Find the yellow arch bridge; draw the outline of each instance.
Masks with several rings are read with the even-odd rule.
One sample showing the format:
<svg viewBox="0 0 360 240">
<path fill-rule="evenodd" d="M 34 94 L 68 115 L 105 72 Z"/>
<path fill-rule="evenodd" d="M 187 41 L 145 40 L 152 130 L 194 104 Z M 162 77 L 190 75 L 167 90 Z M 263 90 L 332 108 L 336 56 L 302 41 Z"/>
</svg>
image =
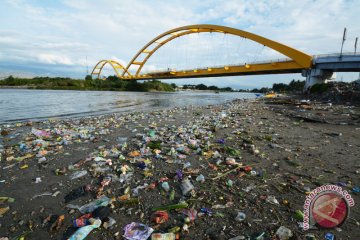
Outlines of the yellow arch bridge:
<svg viewBox="0 0 360 240">
<path fill-rule="evenodd" d="M 199 25 L 192 25 L 176 28 L 168 31 L 160 35 L 153 39 L 137 52 L 137 53 L 126 67 L 115 61 L 111 60 L 102 60 L 97 63 L 91 74 L 93 77 L 100 78 L 102 70 L 106 64 L 110 64 L 119 78 L 125 80 L 140 80 L 163 79 L 186 78 L 212 77 L 223 76 L 246 75 L 271 74 L 288 73 L 299 73 L 306 69 L 310 69 L 312 65 L 312 56 L 293 48 L 252 33 L 233 28 L 216 25 L 201 24 Z M 160 48 L 169 42 L 175 39 L 186 35 L 206 32 L 215 32 L 229 34 L 249 39 L 272 49 L 288 57 L 288 59 L 281 61 L 274 61 L 249 63 L 241 65 L 227 65 L 219 67 L 212 67 L 197 69 L 190 69 L 178 71 L 173 70 L 141 74 L 142 69 L 152 55 Z M 135 74 L 131 74 L 129 69 L 136 69 Z"/>
</svg>

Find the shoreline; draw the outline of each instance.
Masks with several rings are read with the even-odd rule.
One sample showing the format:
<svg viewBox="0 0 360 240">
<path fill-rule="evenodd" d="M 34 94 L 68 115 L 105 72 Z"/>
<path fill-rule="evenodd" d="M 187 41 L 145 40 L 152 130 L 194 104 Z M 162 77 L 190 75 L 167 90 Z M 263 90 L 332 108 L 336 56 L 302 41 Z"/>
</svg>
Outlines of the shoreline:
<svg viewBox="0 0 360 240">
<path fill-rule="evenodd" d="M 291 230 L 295 238 L 304 239 L 305 234 L 311 233 L 321 240 L 326 232 L 333 232 L 337 238 L 348 239 L 360 238 L 357 225 L 350 219 L 341 227 L 342 231 L 318 229 L 302 232 L 294 215 L 295 210 L 302 210 L 307 191 L 321 184 L 343 182 L 355 201 L 355 205 L 351 210 L 351 218 L 360 221 L 359 195 L 351 192 L 352 188 L 360 185 L 357 171 L 360 167 L 358 162 L 360 138 L 359 108 L 316 103 L 309 104 L 278 102 L 273 99 L 257 100 L 237 100 L 219 105 L 181 107 L 144 112 L 118 113 L 74 119 L 66 119 L 17 124 L 13 122 L 8 128 L 1 124 L 3 144 L 6 152 L 0 162 L 0 196 L 15 198 L 14 202 L 3 202 L 1 207 L 9 206 L 10 210 L 0 219 L 0 237 L 13 237 L 32 229 L 25 239 L 66 239 L 73 230 L 71 221 L 82 214 L 65 207 L 64 197 L 72 191 L 86 184 L 99 188 L 104 177 L 110 176 L 112 180 L 102 194 L 116 199 L 110 206 L 110 215 L 117 223 L 110 229 L 101 228 L 91 233 L 86 239 L 120 239 L 125 225 L 132 222 L 140 222 L 152 227 L 157 226 L 151 219 L 153 207 L 178 203 L 181 198 L 186 201 L 199 212 L 202 207 L 211 210 L 213 214 L 200 214 L 194 222 L 189 224 L 189 231 L 180 231 L 181 239 L 228 239 L 238 236 L 257 236 L 264 232 L 268 238 L 274 237 L 278 227 L 284 226 Z M 195 191 L 192 196 L 182 196 L 179 181 L 174 177 L 180 168 L 185 176 L 190 176 Z M 183 215 L 171 210 L 169 220 L 158 227 L 156 232 L 166 232 L 173 227 L 183 227 Z M 234 165 L 225 164 L 228 157 L 244 165 L 252 166 L 254 174 L 240 170 L 236 170 L 215 180 L 210 180 L 233 169 Z M 43 221 L 50 215 L 64 215 L 65 219 L 57 231 L 49 231 L 53 222 Z M 174 200 L 169 200 L 169 194 L 163 191 L 159 180 L 166 177 L 171 189 L 175 189 Z M 69 203 L 82 205 L 95 199 L 94 194 L 85 194 Z M 132 177 L 121 183 L 120 167 L 125 165 L 132 169 Z M 128 187 L 132 190 L 138 188 L 138 195 L 130 190 L 130 199 L 137 199 L 138 204 L 131 204 L 121 199 Z M 86 170 L 88 174 L 78 179 L 70 180 L 70 176 L 76 172 Z M 238 211 L 246 213 L 245 221 L 240 222 L 235 220 Z M 274 196 L 279 204 L 268 203 L 269 196 Z M 206 178 L 204 184 L 195 180 L 201 174 Z M 98 158 L 111 159 L 111 165 L 104 161 Z M 154 183 L 159 184 L 154 188 L 145 187 Z M 40 178 L 41 182 L 35 184 L 35 178 Z M 154 148 L 144 152 L 150 145 Z M 160 153 L 153 153 L 159 147 Z M 183 168 L 188 161 L 190 166 Z M 147 168 L 142 170 L 143 163 Z M 46 193 L 51 194 L 34 197 Z"/>
</svg>

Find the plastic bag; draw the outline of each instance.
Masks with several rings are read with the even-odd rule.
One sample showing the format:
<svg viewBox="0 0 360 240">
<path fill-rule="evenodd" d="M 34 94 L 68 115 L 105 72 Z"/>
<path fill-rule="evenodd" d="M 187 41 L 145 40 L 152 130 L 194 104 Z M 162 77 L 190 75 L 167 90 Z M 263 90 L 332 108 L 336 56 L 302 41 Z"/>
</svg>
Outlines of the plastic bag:
<svg viewBox="0 0 360 240">
<path fill-rule="evenodd" d="M 132 223 L 126 225 L 124 229 L 124 237 L 129 240 L 143 240 L 149 238 L 152 233 L 155 230 L 146 225 L 141 223 L 132 222 Z"/>
</svg>

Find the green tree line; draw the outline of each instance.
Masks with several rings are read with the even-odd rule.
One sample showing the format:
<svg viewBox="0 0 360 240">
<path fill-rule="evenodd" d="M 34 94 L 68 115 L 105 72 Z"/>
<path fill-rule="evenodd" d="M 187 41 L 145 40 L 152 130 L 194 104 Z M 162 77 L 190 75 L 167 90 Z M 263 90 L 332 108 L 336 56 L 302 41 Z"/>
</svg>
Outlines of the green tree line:
<svg viewBox="0 0 360 240">
<path fill-rule="evenodd" d="M 98 79 L 91 79 L 93 78 L 89 75 L 85 77 L 85 81 L 80 79 L 63 78 L 59 77 L 52 78 L 48 77 L 35 77 L 30 79 L 26 78 L 17 78 L 10 76 L 4 80 L 0 81 L 0 86 L 24 86 L 28 88 L 39 89 L 52 89 L 75 90 L 103 90 L 126 91 L 175 91 L 174 87 L 171 85 L 157 80 L 145 81 L 142 83 L 132 80 L 122 80 L 115 76 L 108 76 L 106 80 Z"/>
</svg>

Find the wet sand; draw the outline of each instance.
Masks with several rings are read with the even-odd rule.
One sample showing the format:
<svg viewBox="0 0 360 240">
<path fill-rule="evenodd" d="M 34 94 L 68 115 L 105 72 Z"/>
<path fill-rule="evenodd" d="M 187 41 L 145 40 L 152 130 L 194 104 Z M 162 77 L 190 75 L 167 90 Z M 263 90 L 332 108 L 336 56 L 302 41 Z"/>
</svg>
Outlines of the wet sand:
<svg viewBox="0 0 360 240">
<path fill-rule="evenodd" d="M 82 215 L 79 211 L 66 207 L 64 197 L 72 190 L 90 183 L 97 190 L 69 202 L 81 206 L 95 199 L 97 195 L 105 195 L 114 200 L 109 206 L 111 210 L 110 216 L 117 221 L 111 229 L 98 228 L 85 239 L 122 239 L 124 225 L 137 221 L 154 228 L 156 232 L 167 232 L 171 228 L 184 225 L 184 215 L 179 211 L 169 210 L 169 220 L 159 226 L 151 220 L 152 207 L 178 203 L 182 199 L 200 213 L 202 208 L 206 208 L 189 226 L 188 231 L 179 231 L 180 239 L 228 239 L 238 236 L 250 236 L 254 239 L 263 233 L 264 239 L 275 239 L 277 228 L 284 226 L 291 230 L 294 239 L 305 239 L 305 234 L 312 234 L 321 240 L 330 231 L 339 239 L 360 239 L 360 210 L 357 204 L 360 200 L 360 194 L 352 192 L 353 187 L 360 187 L 360 112 L 359 107 L 313 103 L 308 104 L 285 100 L 265 100 L 249 101 L 237 100 L 230 103 L 214 106 L 176 108 L 150 112 L 141 112 L 63 120 L 54 120 L 35 123 L 1 126 L 3 144 L 5 149 L 0 164 L 0 197 L 14 197 L 14 202 L 2 201 L 0 208 L 11 207 L 0 219 L 0 237 L 15 237 L 28 232 L 26 239 L 67 239 L 74 231 L 72 220 Z M 341 227 L 336 229 L 325 229 L 315 228 L 304 232 L 299 226 L 294 211 L 302 210 L 308 192 L 323 184 L 339 184 L 350 193 L 355 202 L 349 217 Z M 183 176 L 191 179 L 194 189 L 190 196 L 183 196 L 180 186 L 181 182 L 176 177 L 176 170 L 182 170 Z M 121 182 L 121 168 L 124 164 L 128 166 L 133 175 L 128 181 Z M 167 181 L 175 191 L 174 200 L 161 187 L 161 181 Z M 49 230 L 58 215 L 64 215 L 64 221 L 57 229 Z M 72 173 L 86 169 L 87 175 L 78 179 L 70 180 Z M 108 175 L 112 179 L 102 193 L 98 191 L 102 181 Z M 253 173 L 238 165 L 228 165 L 226 160 L 252 167 Z M 234 220 L 239 210 L 247 215 L 243 222 Z M 132 202 L 121 199 L 129 189 Z M 197 182 L 196 177 L 201 174 L 205 176 L 205 183 Z M 143 186 L 136 195 L 131 189 Z M 278 203 L 270 203 L 271 196 L 275 197 Z M 147 151 L 140 150 L 150 146 L 154 148 Z M 96 156 L 106 160 L 95 161 Z M 36 178 L 40 178 L 41 182 L 35 183 Z M 98 169 L 106 169 L 101 174 Z M 232 171 L 222 177 L 217 176 Z M 162 150 L 156 155 L 156 149 Z M 125 147 L 123 139 L 127 138 Z"/>
</svg>

